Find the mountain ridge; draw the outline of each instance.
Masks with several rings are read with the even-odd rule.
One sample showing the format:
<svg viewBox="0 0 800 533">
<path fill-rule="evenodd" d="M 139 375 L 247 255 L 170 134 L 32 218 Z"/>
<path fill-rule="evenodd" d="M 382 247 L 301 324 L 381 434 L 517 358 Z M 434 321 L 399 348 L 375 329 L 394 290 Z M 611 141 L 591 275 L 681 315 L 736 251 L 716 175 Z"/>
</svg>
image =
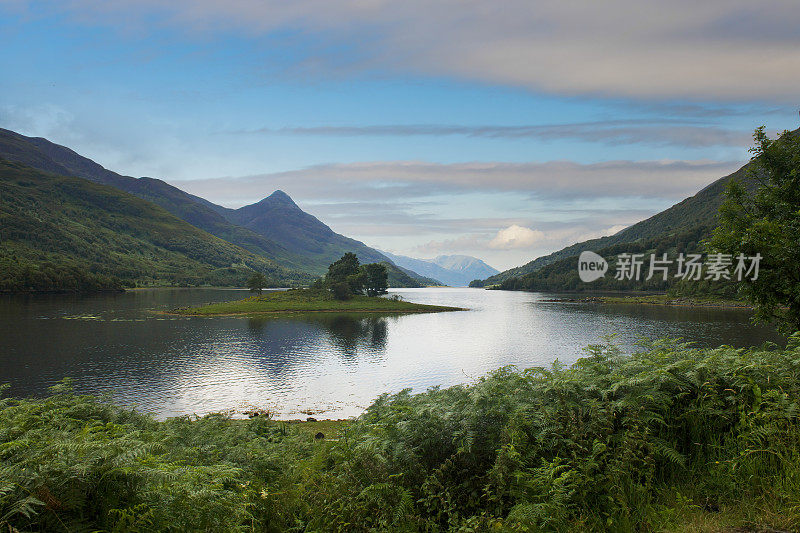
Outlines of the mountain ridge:
<svg viewBox="0 0 800 533">
<path fill-rule="evenodd" d="M 136 178 L 116 173 L 66 147 L 40 137 L 29 137 L 0 127 L 0 157 L 43 171 L 65 176 L 72 176 L 113 187 L 158 205 L 184 221 L 228 242 L 271 260 L 286 268 L 316 275 L 323 275 L 328 265 L 349 251 L 354 251 L 362 262 L 392 262 L 389 258 L 361 242 L 339 234 L 312 215 L 305 212 L 283 191 L 276 191 L 258 202 L 238 209 L 229 209 L 184 191 L 159 179 L 147 177 Z M 426 284 L 429 280 L 413 271 L 405 273 L 420 284 Z M 397 272 L 393 279 L 405 279 Z"/>
<path fill-rule="evenodd" d="M 308 283 L 311 277 L 284 268 L 272 261 L 214 236 L 180 219 L 159 206 L 113 187 L 80 178 L 46 172 L 0 158 L 0 263 L 0 292 L 46 291 L 77 291 L 111 289 L 134 286 L 244 285 L 253 271 L 264 273 L 273 285 L 288 285 Z"/>
</svg>

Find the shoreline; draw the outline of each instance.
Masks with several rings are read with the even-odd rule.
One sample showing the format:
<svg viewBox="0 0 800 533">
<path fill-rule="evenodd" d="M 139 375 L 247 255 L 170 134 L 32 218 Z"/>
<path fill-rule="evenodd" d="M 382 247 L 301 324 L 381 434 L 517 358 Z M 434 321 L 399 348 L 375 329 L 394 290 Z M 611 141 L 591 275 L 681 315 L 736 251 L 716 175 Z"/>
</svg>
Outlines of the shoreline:
<svg viewBox="0 0 800 533">
<path fill-rule="evenodd" d="M 665 295 L 647 295 L 645 296 L 592 296 L 581 298 L 556 298 L 540 300 L 538 302 L 561 303 L 580 303 L 589 304 L 593 303 L 608 304 L 647 305 L 670 307 L 703 308 L 736 309 L 752 310 L 753 306 L 747 302 L 734 300 L 693 298 L 689 297 L 673 297 Z"/>
<path fill-rule="evenodd" d="M 225 313 L 201 313 L 179 312 L 179 310 L 163 311 L 155 311 L 156 314 L 171 316 L 186 317 L 206 317 L 210 318 L 219 317 L 243 317 L 276 316 L 302 315 L 317 314 L 380 314 L 389 315 L 433 313 L 459 311 L 467 311 L 470 309 L 464 308 L 448 307 L 442 306 L 446 308 L 442 309 L 420 309 L 414 310 L 400 309 L 291 309 L 260 311 L 249 311 Z"/>
<path fill-rule="evenodd" d="M 385 298 L 356 295 L 344 300 L 334 299 L 327 291 L 308 289 L 297 289 L 285 291 L 273 291 L 268 293 L 239 300 L 220 302 L 193 307 L 179 308 L 161 312 L 168 315 L 191 317 L 248 317 L 327 313 L 352 314 L 413 314 L 458 311 L 465 311 L 465 308 L 408 302 L 399 298 Z"/>
</svg>

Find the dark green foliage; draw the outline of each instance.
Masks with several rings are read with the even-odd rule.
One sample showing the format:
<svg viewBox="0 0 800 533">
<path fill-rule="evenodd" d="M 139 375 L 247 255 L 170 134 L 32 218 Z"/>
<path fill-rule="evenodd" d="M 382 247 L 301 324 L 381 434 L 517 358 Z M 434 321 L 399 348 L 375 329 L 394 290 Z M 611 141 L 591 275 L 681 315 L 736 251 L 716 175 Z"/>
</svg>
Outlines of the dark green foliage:
<svg viewBox="0 0 800 533">
<path fill-rule="evenodd" d="M 261 294 L 263 289 L 270 286 L 270 283 L 267 279 L 262 273 L 258 272 L 254 272 L 248 280 L 247 285 L 251 292 L 255 292 Z"/>
<path fill-rule="evenodd" d="M 387 293 L 388 283 L 388 275 L 386 267 L 382 264 L 378 263 L 371 263 L 363 266 L 365 281 L 364 285 L 367 296 L 377 296 Z"/>
<path fill-rule="evenodd" d="M 346 282 L 338 282 L 330 284 L 330 290 L 335 299 L 343 301 L 348 300 L 352 298 L 354 294 L 351 290 L 350 285 Z"/>
<path fill-rule="evenodd" d="M 364 286 L 364 276 L 360 269 L 359 261 L 356 255 L 351 252 L 347 252 L 343 256 L 328 267 L 328 272 L 325 277 L 325 282 L 329 288 L 333 291 L 337 299 L 347 299 L 346 292 L 351 296 L 357 294 L 361 294 Z"/>
<path fill-rule="evenodd" d="M 696 349 L 671 341 L 657 341 L 626 357 L 609 345 L 590 346 L 585 357 L 570 367 L 559 364 L 520 371 L 505 367 L 469 385 L 381 396 L 358 420 L 344 427 L 342 437 L 314 443 L 313 435 L 261 417 L 237 422 L 216 414 L 199 419 L 179 418 L 162 422 L 73 393 L 62 384 L 51 397 L 37 400 L 0 400 L 0 527 L 22 530 L 189 531 L 662 531 L 680 525 L 685 513 L 704 514 L 703 509 L 737 509 L 736 530 L 798 530 L 800 517 L 800 333 L 783 350 L 776 347 Z"/>
<path fill-rule="evenodd" d="M 755 131 L 756 146 L 750 151 L 754 154 L 750 164 L 751 178 L 759 182 L 760 186 L 754 195 L 749 195 L 740 182 L 730 182 L 727 192 L 727 199 L 720 209 L 720 222 L 710 243 L 712 249 L 735 256 L 739 254 L 750 256 L 760 254 L 762 258 L 758 278 L 746 277 L 741 285 L 741 294 L 754 305 L 757 319 L 764 321 L 778 321 L 785 331 L 793 331 L 800 328 L 800 135 L 796 132 L 784 132 L 776 140 L 769 139 L 762 127 Z"/>
<path fill-rule="evenodd" d="M 358 274 L 359 267 L 360 263 L 356 255 L 351 252 L 346 252 L 341 258 L 329 265 L 326 277 L 331 282 L 337 282 L 346 281 L 348 277 Z"/>
<path fill-rule="evenodd" d="M 118 190 L 81 179 L 51 175 L 0 159 L 0 292 L 34 291 L 67 291 L 117 289 L 124 286 L 152 286 L 243 285 L 254 270 L 265 274 L 272 283 L 292 284 L 308 280 L 305 275 L 287 270 L 270 261 L 217 238 L 173 216 L 157 206 Z"/>
<path fill-rule="evenodd" d="M 389 278 L 387 264 L 381 263 L 373 263 L 361 266 L 355 253 L 348 252 L 329 266 L 328 272 L 320 285 L 328 287 L 337 299 L 342 300 L 347 299 L 351 296 L 365 293 L 369 296 L 375 296 L 386 294 Z"/>
</svg>

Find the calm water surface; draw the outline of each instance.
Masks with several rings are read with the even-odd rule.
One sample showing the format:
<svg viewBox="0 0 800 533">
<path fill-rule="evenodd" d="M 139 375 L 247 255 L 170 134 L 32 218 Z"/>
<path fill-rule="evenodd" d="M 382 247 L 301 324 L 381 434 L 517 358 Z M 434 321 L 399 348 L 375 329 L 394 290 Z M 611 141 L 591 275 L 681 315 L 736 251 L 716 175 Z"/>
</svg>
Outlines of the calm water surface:
<svg viewBox="0 0 800 533">
<path fill-rule="evenodd" d="M 615 342 L 630 353 L 638 338 L 679 337 L 702 346 L 726 344 L 741 346 L 783 341 L 768 329 L 749 324 L 749 311 L 648 306 L 559 303 L 541 301 L 554 295 L 470 289 L 393 289 L 408 301 L 466 307 L 470 311 L 385 317 L 323 314 L 285 319 L 207 318 L 175 318 L 157 314 L 158 310 L 248 297 L 245 291 L 218 289 L 160 289 L 91 296 L 0 296 L 0 382 L 10 383 L 12 395 L 40 395 L 65 376 L 73 377 L 80 392 L 109 393 L 117 402 L 149 411 L 160 417 L 228 410 L 268 409 L 282 419 L 310 415 L 334 418 L 358 415 L 379 393 L 469 382 L 500 366 L 512 364 L 524 367 L 548 364 L 557 358 L 568 364 L 581 356 L 584 346 L 602 341 L 605 335 L 617 334 Z"/>
</svg>

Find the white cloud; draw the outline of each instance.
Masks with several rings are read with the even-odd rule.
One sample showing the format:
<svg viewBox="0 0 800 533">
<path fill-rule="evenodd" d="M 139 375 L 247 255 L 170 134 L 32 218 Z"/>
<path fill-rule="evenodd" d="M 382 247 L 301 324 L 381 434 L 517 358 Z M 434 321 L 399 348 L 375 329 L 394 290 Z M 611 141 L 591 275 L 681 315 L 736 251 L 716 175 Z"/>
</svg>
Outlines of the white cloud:
<svg viewBox="0 0 800 533">
<path fill-rule="evenodd" d="M 800 6 L 796 0 L 765 0 L 756 5 L 750 0 L 612 0 L 598 1 L 524 0 L 411 0 L 399 1 L 327 0 L 171 0 L 53 0 L 43 3 L 55 14 L 68 14 L 81 23 L 116 25 L 123 33 L 136 25 L 140 32 L 155 20 L 158 26 L 169 24 L 190 32 L 236 32 L 247 35 L 264 35 L 287 29 L 313 38 L 315 46 L 300 50 L 307 56 L 291 68 L 326 76 L 369 70 L 407 74 L 442 75 L 563 94 L 643 98 L 794 102 L 800 80 L 800 36 L 796 29 Z M 16 8 L 34 4 L 34 0 L 2 3 Z"/>
<path fill-rule="evenodd" d="M 508 227 L 500 230 L 497 234 L 488 244 L 489 247 L 495 249 L 520 249 L 529 248 L 545 239 L 545 234 L 541 231 L 528 228 L 517 225 L 512 225 Z"/>
</svg>

